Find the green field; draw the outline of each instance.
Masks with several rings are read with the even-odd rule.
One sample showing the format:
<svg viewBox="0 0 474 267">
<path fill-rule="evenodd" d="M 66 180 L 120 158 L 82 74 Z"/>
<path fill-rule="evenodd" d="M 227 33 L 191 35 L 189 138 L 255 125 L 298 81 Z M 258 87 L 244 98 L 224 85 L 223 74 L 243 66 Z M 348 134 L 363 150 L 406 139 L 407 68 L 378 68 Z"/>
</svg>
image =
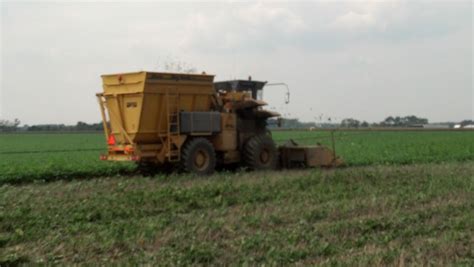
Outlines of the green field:
<svg viewBox="0 0 474 267">
<path fill-rule="evenodd" d="M 167 265 L 213 264 L 217 265 L 268 264 L 286 265 L 292 263 L 309 264 L 344 265 L 459 265 L 472 266 L 474 262 L 474 165 L 470 162 L 462 163 L 422 164 L 399 166 L 356 167 L 336 170 L 305 170 L 259 173 L 222 173 L 209 177 L 176 176 L 164 177 L 120 177 L 16 186 L 6 185 L 0 188 L 0 264 L 37 262 L 66 264 L 85 263 L 92 265 L 111 263 L 130 265 L 152 263 Z"/>
<path fill-rule="evenodd" d="M 102 162 L 97 158 L 105 151 L 105 143 L 103 134 L 97 133 L 89 134 L 12 134 L 0 135 L 0 183 L 19 183 L 40 180 L 48 181 L 62 179 L 86 178 L 134 173 L 135 164 Z M 377 164 L 404 164 L 449 162 L 474 160 L 474 132 L 335 132 L 336 153 L 341 156 L 349 166 L 361 166 Z M 319 142 L 327 145 L 331 144 L 330 132 L 277 131 L 273 133 L 274 139 L 281 143 L 291 137 L 302 144 L 315 144 Z"/>
<path fill-rule="evenodd" d="M 75 264 L 100 265 L 106 264 L 129 265 L 145 264 L 176 265 L 357 265 L 451 265 L 474 266 L 474 132 L 339 132 L 335 134 L 337 153 L 346 160 L 348 167 L 328 170 L 322 169 L 288 170 L 265 172 L 221 172 L 209 177 L 198 177 L 188 174 L 159 175 L 147 177 L 136 175 L 133 164 L 122 164 L 98 161 L 98 156 L 105 149 L 103 134 L 16 134 L 0 135 L 0 266 L 35 263 L 67 265 Z M 303 144 L 330 143 L 329 132 L 293 132 L 273 132 L 274 139 L 280 143 L 291 137 Z"/>
</svg>

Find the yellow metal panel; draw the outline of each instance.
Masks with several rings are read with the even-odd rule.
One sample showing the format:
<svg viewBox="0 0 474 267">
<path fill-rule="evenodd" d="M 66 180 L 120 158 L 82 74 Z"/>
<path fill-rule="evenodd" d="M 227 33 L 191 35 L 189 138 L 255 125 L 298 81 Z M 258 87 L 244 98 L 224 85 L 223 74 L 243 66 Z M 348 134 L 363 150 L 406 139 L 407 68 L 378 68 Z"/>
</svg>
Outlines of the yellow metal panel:
<svg viewBox="0 0 474 267">
<path fill-rule="evenodd" d="M 119 94 L 134 93 L 143 92 L 144 88 L 144 85 L 146 74 L 145 72 L 139 72 L 137 73 L 105 75 L 102 76 L 103 83 L 104 95 Z"/>
<path fill-rule="evenodd" d="M 146 77 L 146 72 L 132 72 L 128 73 L 124 73 L 110 74 L 102 75 L 103 84 L 106 85 L 117 85 L 129 83 L 144 82 L 144 81 Z"/>
<path fill-rule="evenodd" d="M 124 129 L 130 134 L 134 134 L 139 132 L 139 125 L 143 99 L 142 94 L 128 94 L 123 96 L 121 104 L 121 108 L 123 116 L 124 125 Z"/>
<path fill-rule="evenodd" d="M 226 130 L 231 130 L 235 131 L 236 129 L 236 114 L 234 113 L 221 113 L 221 129 Z"/>
<path fill-rule="evenodd" d="M 236 119 L 236 115 L 232 113 L 221 113 L 221 126 L 222 132 L 218 134 L 211 138 L 211 141 L 217 151 L 228 151 L 237 149 L 237 142 Z"/>
<path fill-rule="evenodd" d="M 211 140 L 216 151 L 226 151 L 235 150 L 237 147 L 237 135 L 236 131 L 222 131 L 222 132 L 214 136 Z"/>
<path fill-rule="evenodd" d="M 121 126 L 123 122 L 122 121 L 119 103 L 117 99 L 117 97 L 111 96 L 105 96 L 106 101 L 105 102 L 109 114 L 110 124 L 110 129 L 111 133 L 115 138 L 117 142 L 121 144 L 125 143 L 125 139 L 123 135 L 121 130 L 122 126 Z"/>
</svg>

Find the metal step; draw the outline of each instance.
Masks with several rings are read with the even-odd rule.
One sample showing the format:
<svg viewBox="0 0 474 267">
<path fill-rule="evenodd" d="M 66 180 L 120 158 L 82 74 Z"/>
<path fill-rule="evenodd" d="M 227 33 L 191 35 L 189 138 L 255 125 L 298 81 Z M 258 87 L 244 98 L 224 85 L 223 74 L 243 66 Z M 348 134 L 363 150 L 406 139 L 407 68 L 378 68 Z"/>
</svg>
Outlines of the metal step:
<svg viewBox="0 0 474 267">
<path fill-rule="evenodd" d="M 178 137 L 180 133 L 179 120 L 179 95 L 175 94 L 171 94 L 167 91 L 166 93 L 167 97 L 167 119 L 168 125 L 167 138 L 168 154 L 167 156 L 169 161 L 174 162 L 180 160 L 180 149 L 177 144 L 173 142 L 172 137 Z"/>
</svg>

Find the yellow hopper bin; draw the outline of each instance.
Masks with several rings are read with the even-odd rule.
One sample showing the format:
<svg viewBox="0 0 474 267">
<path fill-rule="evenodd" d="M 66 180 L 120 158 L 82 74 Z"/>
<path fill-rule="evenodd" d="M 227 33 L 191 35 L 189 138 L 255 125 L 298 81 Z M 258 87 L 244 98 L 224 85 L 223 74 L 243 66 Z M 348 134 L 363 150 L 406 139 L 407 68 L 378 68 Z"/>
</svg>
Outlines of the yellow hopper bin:
<svg viewBox="0 0 474 267">
<path fill-rule="evenodd" d="M 183 142 L 185 137 L 179 135 L 179 112 L 188 111 L 207 111 L 212 110 L 214 98 L 213 80 L 215 76 L 209 75 L 199 75 L 168 73 L 149 72 L 139 72 L 102 75 L 103 87 L 103 93 L 97 94 L 98 99 L 101 109 L 102 119 L 106 137 L 109 147 L 109 154 L 102 159 L 115 160 L 137 160 L 145 158 L 160 159 L 164 161 L 165 157 L 171 158 L 174 150 L 178 151 Z"/>
</svg>

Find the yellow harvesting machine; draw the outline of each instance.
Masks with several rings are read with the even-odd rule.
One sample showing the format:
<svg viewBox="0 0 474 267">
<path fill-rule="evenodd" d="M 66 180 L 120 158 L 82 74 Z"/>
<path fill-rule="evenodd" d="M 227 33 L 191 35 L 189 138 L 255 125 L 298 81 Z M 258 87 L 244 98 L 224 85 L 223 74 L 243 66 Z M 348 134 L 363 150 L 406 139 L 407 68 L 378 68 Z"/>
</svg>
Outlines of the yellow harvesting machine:
<svg viewBox="0 0 474 267">
<path fill-rule="evenodd" d="M 266 103 L 261 98 L 263 88 L 267 82 L 247 80 L 238 80 L 214 82 L 214 76 L 205 74 L 188 74 L 153 72 L 141 72 L 103 75 L 103 93 L 97 94 L 109 153 L 101 156 L 101 160 L 120 161 L 136 161 L 141 166 L 154 166 L 158 167 L 176 166 L 185 171 L 200 174 L 211 174 L 217 165 L 241 164 L 255 170 L 297 166 L 333 166 L 341 163 L 332 151 L 321 146 L 309 147 L 301 147 L 294 144 L 284 145 L 277 148 L 266 125 L 269 118 L 280 115 L 262 108 Z"/>
</svg>

